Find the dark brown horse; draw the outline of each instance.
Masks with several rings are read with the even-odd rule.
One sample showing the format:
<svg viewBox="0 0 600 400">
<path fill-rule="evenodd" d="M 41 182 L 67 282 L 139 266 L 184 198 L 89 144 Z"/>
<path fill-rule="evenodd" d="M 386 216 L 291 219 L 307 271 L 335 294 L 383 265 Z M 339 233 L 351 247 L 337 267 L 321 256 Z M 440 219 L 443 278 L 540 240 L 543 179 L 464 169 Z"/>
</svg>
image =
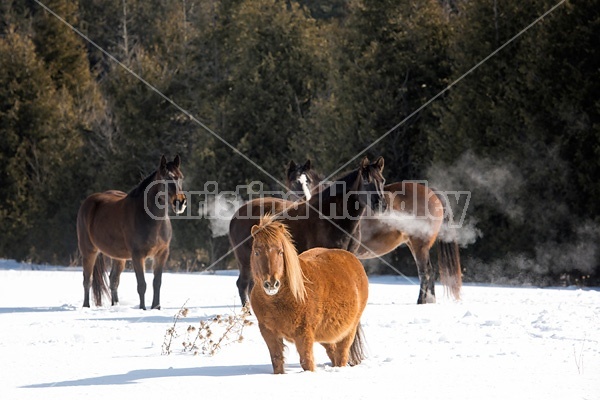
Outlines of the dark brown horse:
<svg viewBox="0 0 600 400">
<path fill-rule="evenodd" d="M 259 224 L 252 227 L 253 246 L 250 262 L 255 285 L 251 293 L 251 305 L 258 321 L 260 331 L 269 349 L 274 373 L 279 374 L 284 373 L 284 339 L 294 343 L 300 356 L 300 364 L 304 370 L 314 371 L 313 343 L 317 342 L 323 345 L 334 367 L 359 364 L 364 358 L 362 331 L 360 327 L 360 319 L 367 302 L 368 294 L 368 280 L 361 262 L 350 252 L 338 249 L 313 248 L 298 255 L 287 227 L 269 215 L 262 218 Z"/>
<path fill-rule="evenodd" d="M 417 265 L 420 282 L 420 290 L 417 303 L 419 304 L 435 302 L 435 272 L 430 260 L 430 250 L 434 243 L 438 240 L 438 265 L 442 283 L 456 299 L 460 298 L 462 279 L 458 245 L 456 241 L 439 240 L 438 236 L 445 218 L 449 215 L 445 205 L 443 196 L 439 196 L 429 187 L 417 182 L 404 181 L 385 185 L 384 192 L 388 207 L 387 212 L 361 219 L 360 226 L 360 236 L 361 244 L 355 252 L 359 259 L 368 259 L 378 257 L 390 252 L 405 243 L 409 248 Z M 310 169 L 310 162 L 306 162 L 303 167 L 288 168 L 287 175 L 289 189 L 293 191 L 302 191 L 303 182 L 310 181 L 309 194 L 319 189 L 315 177 L 320 176 Z M 308 178 L 301 178 L 304 174 Z"/>
<path fill-rule="evenodd" d="M 308 201 L 296 202 L 270 197 L 254 199 L 245 204 L 238 209 L 230 222 L 229 231 L 230 242 L 234 250 L 240 272 L 237 284 L 242 305 L 247 303 L 247 294 L 251 289 L 252 281 L 250 269 L 250 258 L 252 245 L 251 228 L 267 213 L 278 214 L 280 220 L 286 224 L 294 238 L 297 248 L 301 252 L 315 247 L 338 248 L 353 251 L 357 249 L 359 243 L 356 239 L 359 234 L 358 226 L 361 217 L 366 209 L 378 210 L 385 209 L 386 205 L 383 193 L 383 181 L 382 172 L 384 165 L 383 157 L 372 163 L 365 157 L 357 169 L 340 178 L 322 190 Z"/>
<path fill-rule="evenodd" d="M 183 176 L 180 170 L 180 157 L 176 156 L 173 162 L 168 162 L 162 155 L 159 167 L 128 193 L 113 190 L 91 195 L 85 199 L 80 207 L 77 218 L 77 230 L 79 250 L 83 260 L 84 307 L 90 307 L 89 296 L 91 282 L 96 304 L 102 305 L 102 295 L 108 291 L 104 277 L 105 265 L 102 254 L 114 260 L 110 275 L 110 285 L 112 305 L 118 303 L 117 289 L 126 260 L 131 259 L 136 276 L 141 309 L 146 309 L 145 304 L 146 281 L 144 275 L 146 258 L 153 258 L 154 276 L 152 309 L 160 309 L 160 291 L 163 269 L 167 261 L 172 233 L 172 229 L 168 214 L 168 203 L 176 214 L 181 214 L 186 208 L 186 198 L 182 191 L 182 182 Z"/>
</svg>

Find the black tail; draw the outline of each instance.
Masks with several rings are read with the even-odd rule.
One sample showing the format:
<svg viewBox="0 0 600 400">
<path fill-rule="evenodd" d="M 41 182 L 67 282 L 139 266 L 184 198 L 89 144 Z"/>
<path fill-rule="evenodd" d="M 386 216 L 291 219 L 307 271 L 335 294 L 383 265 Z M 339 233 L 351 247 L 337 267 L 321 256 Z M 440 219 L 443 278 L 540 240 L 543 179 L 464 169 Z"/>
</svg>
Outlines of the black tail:
<svg viewBox="0 0 600 400">
<path fill-rule="evenodd" d="M 459 253 L 459 247 L 456 241 L 451 243 L 438 241 L 438 264 L 441 281 L 445 288 L 451 293 L 454 298 L 458 300 L 460 299 L 462 283 L 462 276 Z"/>
<path fill-rule="evenodd" d="M 102 306 L 102 298 L 104 294 L 108 295 L 109 292 L 105 277 L 106 266 L 105 261 L 105 257 L 103 254 L 99 254 L 97 258 L 93 269 L 92 284 L 92 290 L 96 306 Z"/>
<path fill-rule="evenodd" d="M 460 300 L 462 284 L 462 275 L 458 243 L 455 236 L 446 238 L 438 238 L 438 266 L 440 274 L 440 279 L 446 290 L 450 292 L 455 299 Z M 447 227 L 452 218 L 452 211 L 448 205 L 447 199 L 444 193 L 436 192 L 436 194 L 442 203 L 444 208 L 444 219 L 443 224 Z"/>
<path fill-rule="evenodd" d="M 349 360 L 348 362 L 350 366 L 354 366 L 360 364 L 362 360 L 366 359 L 366 356 L 364 334 L 360 322 L 357 327 L 355 336 L 352 344 L 350 348 Z"/>
</svg>

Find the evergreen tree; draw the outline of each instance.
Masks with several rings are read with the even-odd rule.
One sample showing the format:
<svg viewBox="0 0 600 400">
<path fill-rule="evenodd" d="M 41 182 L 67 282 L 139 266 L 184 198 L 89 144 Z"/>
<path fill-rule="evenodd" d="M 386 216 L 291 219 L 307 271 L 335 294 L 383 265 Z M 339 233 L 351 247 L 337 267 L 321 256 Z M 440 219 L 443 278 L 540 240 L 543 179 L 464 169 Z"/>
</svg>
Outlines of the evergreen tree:
<svg viewBox="0 0 600 400">
<path fill-rule="evenodd" d="M 472 209 L 485 236 L 467 251 L 486 263 L 512 253 L 533 260 L 530 264 L 508 263 L 498 274 L 510 279 L 556 279 L 564 272 L 573 269 L 573 264 L 551 267 L 548 262 L 541 259 L 540 250 L 550 243 L 556 248 L 577 238 L 580 225 L 595 218 L 594 205 L 582 206 L 598 187 L 587 178 L 598 164 L 581 160 L 592 160 L 598 141 L 597 126 L 598 110 L 593 93 L 597 91 L 598 59 L 593 53 L 597 47 L 598 27 L 598 5 L 592 2 L 573 6 L 567 3 L 537 24 L 458 84 L 444 101 L 439 136 L 432 132 L 432 148 L 438 161 L 456 160 L 468 150 L 482 158 L 518 170 L 525 180 L 517 190 L 500 194 L 507 201 L 512 201 L 522 212 L 510 214 L 496 207 L 487 193 L 473 191 Z M 455 78 L 459 76 L 515 35 L 555 4 L 547 1 L 524 2 L 511 1 L 499 3 L 463 3 L 457 23 L 452 55 Z M 470 273 L 488 278 L 487 266 L 471 262 Z M 468 191 L 475 182 L 463 179 L 461 189 Z M 583 146 L 587 155 L 577 160 Z M 592 184 L 578 185 L 580 177 Z M 481 179 L 494 179 L 483 172 Z"/>
<path fill-rule="evenodd" d="M 32 40 L 10 31 L 0 39 L 0 134 L 0 175 L 3 189 L 0 195 L 1 228 L 4 233 L 0 239 L 0 253 L 20 259 L 29 258 L 35 261 L 53 261 L 73 250 L 74 220 L 66 218 L 62 211 L 77 204 L 73 189 L 72 171 L 77 168 L 77 154 L 81 149 L 82 141 L 77 128 L 78 120 L 74 110 L 72 98 L 64 87 L 56 88 L 49 71 L 42 59 L 37 56 Z"/>
<path fill-rule="evenodd" d="M 283 169 L 289 158 L 289 140 L 301 133 L 301 123 L 310 107 L 316 91 L 323 84 L 323 71 L 319 55 L 320 43 L 315 34 L 315 21 L 294 3 L 271 0 L 241 2 L 232 17 L 229 27 L 227 66 L 230 72 L 227 77 L 228 92 L 223 99 L 223 135 L 242 152 L 276 177 L 281 177 Z M 252 180 L 261 180 L 274 189 L 282 189 L 245 160 L 235 156 L 231 161 L 233 183 L 247 183 Z"/>
<path fill-rule="evenodd" d="M 333 72 L 330 78 L 330 88 L 311 120 L 314 131 L 311 146 L 317 153 L 316 158 L 336 168 L 371 144 L 418 108 L 442 88 L 449 73 L 446 52 L 448 37 L 444 10 L 437 1 L 422 0 L 411 2 L 376 1 L 372 2 L 353 1 L 350 5 L 348 20 L 340 30 L 332 46 L 340 50 L 334 54 Z M 386 178 L 391 181 L 421 178 L 424 167 L 428 164 L 428 148 L 427 137 L 421 126 L 424 115 L 419 114 L 394 131 L 367 154 L 384 156 L 386 160 Z M 342 146 L 342 150 L 327 154 L 334 147 Z"/>
</svg>

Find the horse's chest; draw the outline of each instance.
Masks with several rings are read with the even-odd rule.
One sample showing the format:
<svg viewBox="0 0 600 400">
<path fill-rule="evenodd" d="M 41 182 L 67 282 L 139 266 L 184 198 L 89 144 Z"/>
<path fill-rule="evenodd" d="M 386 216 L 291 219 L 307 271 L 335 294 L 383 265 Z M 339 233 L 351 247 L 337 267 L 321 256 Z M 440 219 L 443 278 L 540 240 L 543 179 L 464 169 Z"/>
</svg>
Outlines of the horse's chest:
<svg viewBox="0 0 600 400">
<path fill-rule="evenodd" d="M 277 333 L 279 337 L 284 337 L 287 341 L 292 341 L 298 326 L 303 324 L 304 320 L 303 315 L 298 309 L 287 302 L 272 301 L 272 299 L 267 299 L 261 303 L 259 307 L 255 308 L 255 313 L 259 322 L 265 326 L 270 330 Z M 255 300 L 250 302 L 258 305 L 259 301 Z"/>
</svg>

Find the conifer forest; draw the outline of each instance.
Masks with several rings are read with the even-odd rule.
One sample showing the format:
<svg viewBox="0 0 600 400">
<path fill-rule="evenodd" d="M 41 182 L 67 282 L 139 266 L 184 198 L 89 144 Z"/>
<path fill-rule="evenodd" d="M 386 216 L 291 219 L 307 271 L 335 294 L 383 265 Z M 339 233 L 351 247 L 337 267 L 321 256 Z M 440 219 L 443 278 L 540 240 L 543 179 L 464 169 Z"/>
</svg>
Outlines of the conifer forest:
<svg viewBox="0 0 600 400">
<path fill-rule="evenodd" d="M 90 194 L 111 189 L 129 191 L 158 166 L 161 155 L 180 156 L 184 190 L 202 191 L 210 181 L 226 192 L 259 181 L 265 190 L 280 190 L 290 160 L 299 164 L 311 159 L 312 168 L 324 176 L 353 169 L 363 156 L 385 158 L 385 182 L 424 181 L 439 190 L 470 192 L 460 251 L 464 281 L 545 285 L 600 285 L 600 1 L 596 0 L 297 0 L 5 0 L 0 4 L 0 258 L 66 265 L 80 265 L 75 221 L 80 203 Z M 208 218 L 172 219 L 173 232 L 168 268 L 173 271 L 236 268 L 227 235 L 217 234 Z M 407 247 L 400 247 L 384 258 L 405 275 L 416 276 L 416 266 Z M 370 273 L 396 274 L 375 260 L 364 263 Z M 191 213 L 199 216 L 200 198 L 189 197 Z"/>
</svg>

